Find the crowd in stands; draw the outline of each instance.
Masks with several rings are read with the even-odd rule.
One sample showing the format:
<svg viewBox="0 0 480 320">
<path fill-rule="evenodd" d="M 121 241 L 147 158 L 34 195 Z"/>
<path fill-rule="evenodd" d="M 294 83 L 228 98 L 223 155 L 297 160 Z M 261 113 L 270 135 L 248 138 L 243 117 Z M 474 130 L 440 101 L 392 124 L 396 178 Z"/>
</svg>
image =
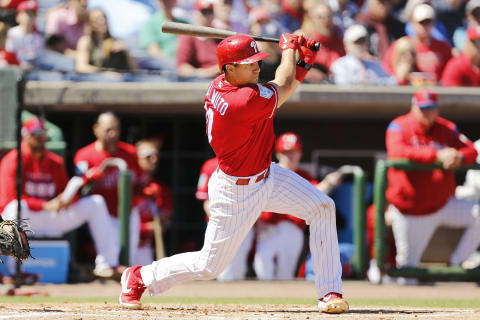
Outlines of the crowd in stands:
<svg viewBox="0 0 480 320">
<path fill-rule="evenodd" d="M 28 78 L 34 80 L 115 81 L 207 81 L 219 74 L 215 53 L 217 40 L 161 33 L 161 24 L 167 20 L 231 30 L 263 36 L 278 37 L 283 33 L 302 33 L 323 44 L 316 62 L 306 81 L 312 83 L 332 83 L 342 85 L 410 85 L 478 86 L 480 82 L 480 0 L 209 0 L 5 0 L 0 2 L 0 65 L 17 65 L 28 71 Z M 262 68 L 261 81 L 270 81 L 281 57 L 277 44 L 262 43 L 260 49 L 271 53 Z"/>
</svg>

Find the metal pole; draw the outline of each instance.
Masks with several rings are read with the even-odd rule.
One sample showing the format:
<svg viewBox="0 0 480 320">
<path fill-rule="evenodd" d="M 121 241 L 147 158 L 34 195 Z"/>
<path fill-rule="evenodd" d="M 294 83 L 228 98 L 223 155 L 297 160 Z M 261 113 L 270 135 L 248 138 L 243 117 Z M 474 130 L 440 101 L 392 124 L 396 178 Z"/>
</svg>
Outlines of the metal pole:
<svg viewBox="0 0 480 320">
<path fill-rule="evenodd" d="M 128 170 L 120 171 L 118 186 L 118 213 L 120 221 L 120 243 L 121 249 L 120 260 L 120 264 L 127 266 L 129 266 L 129 221 L 131 209 L 132 180 L 132 173 Z"/>
<path fill-rule="evenodd" d="M 388 168 L 384 160 L 380 160 L 376 163 L 374 182 L 374 203 L 376 212 L 375 215 L 375 235 L 374 240 L 375 256 L 378 267 L 383 271 L 384 267 L 386 254 L 386 244 L 385 238 L 386 230 L 384 214 L 386 209 L 387 202 L 386 204 L 385 192 L 387 185 L 386 173 Z"/>
<path fill-rule="evenodd" d="M 354 273 L 357 277 L 364 278 L 367 265 L 366 231 L 366 220 L 365 199 L 366 179 L 364 171 L 359 167 L 357 167 L 354 172 L 354 193 L 353 197 L 354 207 L 354 243 L 355 249 L 353 259 L 353 267 Z"/>
<path fill-rule="evenodd" d="M 17 128 L 16 126 L 17 156 L 16 185 L 17 201 L 17 218 L 20 223 L 22 218 L 21 211 L 22 181 L 22 160 L 21 145 L 22 141 L 21 132 L 22 122 L 21 117 L 24 106 L 25 79 L 23 74 L 19 69 L 18 73 L 17 84 L 17 107 L 16 120 Z M 16 264 L 15 285 L 18 289 L 21 285 L 21 261 L 17 259 Z"/>
</svg>

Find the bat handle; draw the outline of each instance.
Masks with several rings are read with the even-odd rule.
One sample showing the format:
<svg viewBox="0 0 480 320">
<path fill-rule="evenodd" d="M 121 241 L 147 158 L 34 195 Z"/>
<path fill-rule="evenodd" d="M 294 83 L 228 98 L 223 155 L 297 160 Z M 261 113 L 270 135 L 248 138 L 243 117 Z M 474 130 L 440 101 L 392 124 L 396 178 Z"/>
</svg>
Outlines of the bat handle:
<svg viewBox="0 0 480 320">
<path fill-rule="evenodd" d="M 309 48 L 313 51 L 319 51 L 321 47 L 321 43 L 320 42 L 316 42 L 312 47 Z"/>
</svg>

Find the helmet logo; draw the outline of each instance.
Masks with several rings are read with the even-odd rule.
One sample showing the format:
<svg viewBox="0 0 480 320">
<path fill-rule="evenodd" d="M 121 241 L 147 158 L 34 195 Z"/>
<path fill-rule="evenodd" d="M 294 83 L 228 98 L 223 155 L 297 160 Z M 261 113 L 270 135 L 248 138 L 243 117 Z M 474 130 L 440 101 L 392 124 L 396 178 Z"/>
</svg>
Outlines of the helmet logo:
<svg viewBox="0 0 480 320">
<path fill-rule="evenodd" d="M 257 47 L 257 45 L 255 41 L 252 41 L 250 44 L 250 46 L 254 49 L 255 53 L 258 53 L 259 51 Z"/>
</svg>

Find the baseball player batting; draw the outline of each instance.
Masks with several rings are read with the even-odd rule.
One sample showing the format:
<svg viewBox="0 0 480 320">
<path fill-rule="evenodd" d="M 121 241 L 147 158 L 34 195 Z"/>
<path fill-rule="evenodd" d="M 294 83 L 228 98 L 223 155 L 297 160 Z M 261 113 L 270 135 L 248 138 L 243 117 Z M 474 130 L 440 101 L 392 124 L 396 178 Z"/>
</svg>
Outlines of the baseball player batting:
<svg viewBox="0 0 480 320">
<path fill-rule="evenodd" d="M 350 308 L 342 296 L 341 268 L 335 220 L 335 205 L 333 200 L 295 173 L 272 162 L 272 153 L 275 140 L 273 118 L 277 109 L 283 105 L 301 83 L 315 59 L 314 41 L 306 37 L 283 33 L 279 43 L 282 53 L 281 62 L 272 81 L 264 85 L 258 84 L 261 60 L 267 57 L 268 53 L 260 52 L 255 41 L 247 35 L 237 35 L 226 38 L 218 45 L 216 50 L 219 67 L 223 73 L 211 82 L 205 97 L 206 131 L 209 142 L 219 160 L 219 165 L 209 182 L 208 191 L 211 216 L 206 231 L 203 249 L 199 251 L 179 254 L 156 261 L 146 266 L 132 266 L 123 272 L 121 281 L 122 289 L 118 300 L 121 306 L 133 309 L 141 308 L 140 298 L 147 287 L 152 295 L 164 292 L 171 287 L 190 280 L 207 280 L 215 278 L 229 264 L 243 240 L 254 224 L 262 211 L 288 213 L 304 220 L 310 227 L 310 245 L 316 277 L 315 284 L 319 298 L 318 307 L 321 312 L 334 313 L 344 313 Z M 300 61 L 296 64 L 296 51 Z"/>
</svg>

